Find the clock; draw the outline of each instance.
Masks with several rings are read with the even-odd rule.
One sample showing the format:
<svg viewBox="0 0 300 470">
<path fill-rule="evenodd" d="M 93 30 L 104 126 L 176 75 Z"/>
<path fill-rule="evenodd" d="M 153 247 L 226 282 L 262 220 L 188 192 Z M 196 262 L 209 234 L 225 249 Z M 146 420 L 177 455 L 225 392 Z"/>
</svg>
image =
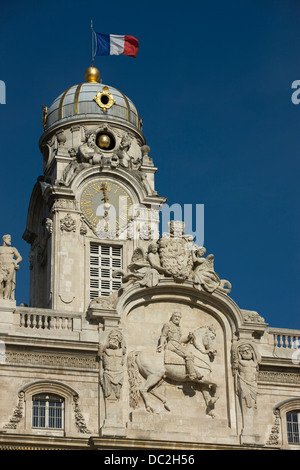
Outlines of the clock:
<svg viewBox="0 0 300 470">
<path fill-rule="evenodd" d="M 126 188 L 118 182 L 109 178 L 100 178 L 86 185 L 80 197 L 80 209 L 86 219 L 96 231 L 111 232 L 119 232 L 126 227 L 127 223 L 132 218 L 133 202 L 132 197 Z"/>
</svg>

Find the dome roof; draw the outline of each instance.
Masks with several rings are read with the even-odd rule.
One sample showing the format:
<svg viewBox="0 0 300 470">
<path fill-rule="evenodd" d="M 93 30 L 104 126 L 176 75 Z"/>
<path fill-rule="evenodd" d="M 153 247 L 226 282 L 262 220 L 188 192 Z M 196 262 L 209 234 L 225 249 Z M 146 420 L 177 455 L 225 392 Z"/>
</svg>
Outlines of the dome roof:
<svg viewBox="0 0 300 470">
<path fill-rule="evenodd" d="M 135 106 L 132 101 L 116 88 L 99 83 L 93 78 L 92 80 L 86 72 L 87 82 L 72 86 L 56 98 L 52 104 L 48 109 L 45 127 L 45 131 L 49 130 L 57 125 L 78 120 L 102 120 L 106 121 L 115 120 L 129 124 L 140 130 L 139 116 Z"/>
</svg>

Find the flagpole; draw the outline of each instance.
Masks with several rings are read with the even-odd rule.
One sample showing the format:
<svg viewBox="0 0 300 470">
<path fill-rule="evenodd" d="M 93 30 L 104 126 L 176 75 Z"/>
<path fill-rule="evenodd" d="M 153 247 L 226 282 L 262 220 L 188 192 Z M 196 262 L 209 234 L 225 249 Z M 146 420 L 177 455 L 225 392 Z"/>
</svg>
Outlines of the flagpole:
<svg viewBox="0 0 300 470">
<path fill-rule="evenodd" d="M 93 28 L 92 19 L 91 22 L 91 66 L 93 67 L 94 56 L 93 45 Z"/>
</svg>

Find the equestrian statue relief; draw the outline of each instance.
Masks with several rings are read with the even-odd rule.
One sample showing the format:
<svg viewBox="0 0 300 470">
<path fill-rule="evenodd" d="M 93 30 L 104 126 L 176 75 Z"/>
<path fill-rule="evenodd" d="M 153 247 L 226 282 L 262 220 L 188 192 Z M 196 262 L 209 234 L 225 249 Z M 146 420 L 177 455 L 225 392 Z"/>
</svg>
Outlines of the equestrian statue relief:
<svg viewBox="0 0 300 470">
<path fill-rule="evenodd" d="M 157 389 L 163 382 L 170 379 L 171 383 L 181 383 L 190 382 L 196 389 L 201 391 L 206 404 L 206 412 L 209 416 L 214 417 L 213 408 L 218 398 L 216 394 L 218 384 L 209 378 L 212 371 L 211 365 L 217 353 L 216 348 L 216 334 L 214 326 L 201 326 L 183 336 L 180 325 L 181 313 L 173 312 L 169 321 L 163 325 L 157 348 L 133 351 L 128 354 L 127 361 L 127 366 L 129 381 L 130 407 L 135 408 L 139 407 L 140 396 L 144 401 L 147 412 L 155 411 L 149 401 L 149 393 L 161 401 L 167 411 L 171 411 L 170 406 L 167 402 L 167 398 L 159 393 Z"/>
</svg>

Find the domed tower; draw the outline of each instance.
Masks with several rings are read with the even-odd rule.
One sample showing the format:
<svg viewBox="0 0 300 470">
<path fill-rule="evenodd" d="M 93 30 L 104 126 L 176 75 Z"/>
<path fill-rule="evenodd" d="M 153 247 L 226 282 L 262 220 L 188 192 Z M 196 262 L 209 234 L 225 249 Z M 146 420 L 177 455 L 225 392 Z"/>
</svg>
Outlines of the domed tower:
<svg viewBox="0 0 300 470">
<path fill-rule="evenodd" d="M 85 73 L 85 82 L 71 87 L 58 96 L 49 108 L 44 107 L 42 123 L 44 128 L 39 144 L 43 159 L 43 175 L 38 178 L 33 190 L 28 211 L 27 225 L 23 238 L 31 244 L 30 257 L 30 306 L 50 309 L 84 312 L 92 299 L 108 296 L 121 287 L 121 279 L 113 272 L 129 264 L 134 250 L 138 247 L 145 247 L 158 238 L 159 209 L 166 200 L 158 196 L 154 183 L 155 169 L 142 130 L 142 121 L 133 102 L 118 89 L 101 83 L 99 70 L 91 66 Z"/>
</svg>

